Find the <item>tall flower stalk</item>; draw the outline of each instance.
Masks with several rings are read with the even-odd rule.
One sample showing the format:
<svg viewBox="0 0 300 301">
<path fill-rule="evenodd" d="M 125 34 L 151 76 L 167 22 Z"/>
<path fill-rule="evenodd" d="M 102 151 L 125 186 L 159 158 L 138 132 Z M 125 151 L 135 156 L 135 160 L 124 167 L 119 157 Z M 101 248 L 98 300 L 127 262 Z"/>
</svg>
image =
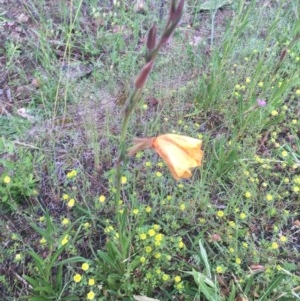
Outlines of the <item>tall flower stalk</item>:
<svg viewBox="0 0 300 301">
<path fill-rule="evenodd" d="M 158 42 L 156 41 L 157 33 L 157 29 L 155 23 L 149 30 L 146 43 L 147 49 L 146 58 L 145 56 L 146 62 L 144 66 L 143 66 L 135 80 L 135 87 L 133 91 L 126 101 L 124 110 L 119 143 L 119 152 L 116 164 L 115 186 L 116 188 L 115 201 L 115 205 L 119 238 L 119 250 L 122 255 L 127 257 L 127 248 L 123 244 L 125 232 L 124 233 L 125 228 L 124 217 L 125 212 L 120 213 L 121 185 L 122 169 L 122 162 L 124 161 L 126 153 L 125 143 L 127 136 L 129 123 L 131 114 L 141 98 L 143 89 L 147 81 L 149 75 L 153 67 L 155 59 L 161 47 L 169 39 L 179 22 L 183 12 L 184 0 L 180 0 L 178 4 L 176 0 L 172 0 L 171 6 L 167 22 L 163 32 Z"/>
</svg>

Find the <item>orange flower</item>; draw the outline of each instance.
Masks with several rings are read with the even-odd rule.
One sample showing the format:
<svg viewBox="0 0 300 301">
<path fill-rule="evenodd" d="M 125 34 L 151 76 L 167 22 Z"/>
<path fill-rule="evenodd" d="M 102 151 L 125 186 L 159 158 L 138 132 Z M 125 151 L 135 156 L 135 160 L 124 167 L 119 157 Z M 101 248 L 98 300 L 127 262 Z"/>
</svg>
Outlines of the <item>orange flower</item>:
<svg viewBox="0 0 300 301">
<path fill-rule="evenodd" d="M 159 155 L 166 163 L 174 178 L 177 180 L 181 178 L 188 178 L 192 176 L 190 169 L 194 168 L 201 165 L 202 160 L 203 156 L 203 152 L 201 149 L 202 141 L 191 137 L 173 134 L 165 134 L 157 137 L 147 138 L 138 138 L 134 139 L 135 145 L 129 149 L 128 155 L 133 155 L 137 152 L 149 148 L 154 148 Z"/>
</svg>

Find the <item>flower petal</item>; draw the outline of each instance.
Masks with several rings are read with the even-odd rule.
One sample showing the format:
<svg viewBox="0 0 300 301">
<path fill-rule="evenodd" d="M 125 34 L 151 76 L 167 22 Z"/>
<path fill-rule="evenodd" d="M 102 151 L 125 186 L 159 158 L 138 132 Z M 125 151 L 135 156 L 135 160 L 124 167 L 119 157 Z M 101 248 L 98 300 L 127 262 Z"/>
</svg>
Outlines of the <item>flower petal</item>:
<svg viewBox="0 0 300 301">
<path fill-rule="evenodd" d="M 154 138 L 152 146 L 166 163 L 172 174 L 175 179 L 177 180 L 181 178 L 188 178 L 192 175 L 190 169 L 201 165 L 203 155 L 203 151 L 201 149 L 201 140 L 196 139 L 185 136 L 178 135 L 172 134 L 166 134 Z"/>
</svg>

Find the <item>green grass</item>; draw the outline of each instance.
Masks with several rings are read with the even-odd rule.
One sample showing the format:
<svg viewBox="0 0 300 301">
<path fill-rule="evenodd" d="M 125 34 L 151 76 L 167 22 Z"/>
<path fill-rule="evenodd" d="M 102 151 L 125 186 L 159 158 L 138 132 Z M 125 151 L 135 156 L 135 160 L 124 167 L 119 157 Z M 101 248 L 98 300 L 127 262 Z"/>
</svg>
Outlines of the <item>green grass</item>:
<svg viewBox="0 0 300 301">
<path fill-rule="evenodd" d="M 14 34 L 6 39 L 4 52 L 0 52 L 0 63 L 5 69 L 5 80 L 13 94 L 13 104 L 4 108 L 0 120 L 0 227 L 0 300 L 135 300 L 133 295 L 143 295 L 160 300 L 299 300 L 299 216 L 300 168 L 299 115 L 300 81 L 299 77 L 300 49 L 299 37 L 300 25 L 298 1 L 232 1 L 217 11 L 202 10 L 200 1 L 188 1 L 181 21 L 170 40 L 159 52 L 141 98 L 130 118 L 124 149 L 119 144 L 124 111 L 123 96 L 134 90 L 134 81 L 145 61 L 144 39 L 153 22 L 157 22 L 158 36 L 162 34 L 168 16 L 169 4 L 163 6 L 164 17 L 160 18 L 159 2 L 146 1 L 145 13 L 135 12 L 132 5 L 108 2 L 99 6 L 97 1 L 72 1 L 70 6 L 64 2 L 47 5 L 42 1 L 30 0 L 20 9 L 30 17 L 28 22 L 9 25 Z M 131 138 L 157 136 L 166 133 L 175 133 L 202 139 L 205 154 L 203 166 L 194 170 L 191 179 L 175 181 L 164 162 L 152 151 L 139 152 L 133 157 L 125 157 L 121 165 L 117 164 L 118 154 L 131 145 Z M 28 120 L 17 113 L 23 107 L 35 120 Z M 7 28 L 8 16 L 0 14 L 0 28 Z M 4 6 L 5 11 L 18 12 L 17 7 L 12 4 Z M 119 192 L 115 180 L 119 175 L 124 181 Z M 20 94 L 20 87 L 30 87 L 29 95 Z M 259 105 L 258 100 L 266 100 L 266 105 Z"/>
</svg>

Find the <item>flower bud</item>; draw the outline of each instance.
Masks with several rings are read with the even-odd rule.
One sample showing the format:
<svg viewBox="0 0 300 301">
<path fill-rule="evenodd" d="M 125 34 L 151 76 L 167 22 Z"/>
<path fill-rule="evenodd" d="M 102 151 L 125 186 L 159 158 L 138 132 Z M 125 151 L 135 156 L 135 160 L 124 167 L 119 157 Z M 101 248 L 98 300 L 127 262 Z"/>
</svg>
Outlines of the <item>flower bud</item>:
<svg viewBox="0 0 300 301">
<path fill-rule="evenodd" d="M 135 83 L 135 87 L 138 89 L 142 89 L 147 80 L 149 74 L 152 68 L 154 62 L 151 60 L 143 67 L 139 74 L 136 78 Z"/>
<path fill-rule="evenodd" d="M 148 33 L 147 40 L 147 44 L 146 42 L 147 47 L 150 51 L 155 48 L 156 42 L 156 37 L 157 29 L 155 23 L 150 29 Z"/>
</svg>

